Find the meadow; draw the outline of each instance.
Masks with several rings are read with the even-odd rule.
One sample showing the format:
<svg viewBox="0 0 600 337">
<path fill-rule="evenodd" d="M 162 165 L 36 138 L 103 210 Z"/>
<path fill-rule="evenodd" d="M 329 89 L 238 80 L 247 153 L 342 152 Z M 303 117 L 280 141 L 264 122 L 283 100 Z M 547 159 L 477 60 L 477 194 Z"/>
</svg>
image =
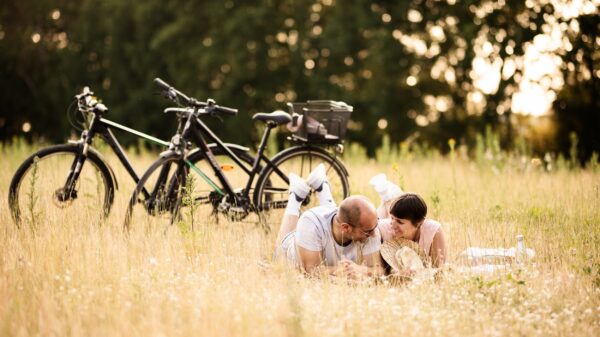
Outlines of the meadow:
<svg viewBox="0 0 600 337">
<path fill-rule="evenodd" d="M 421 194 L 428 203 L 430 217 L 442 222 L 451 250 L 445 277 L 437 282 L 410 283 L 400 286 L 371 282 L 349 283 L 335 278 L 309 279 L 287 266 L 270 262 L 277 227 L 268 233 L 251 221 L 233 222 L 200 222 L 192 229 L 184 224 L 165 228 L 141 228 L 125 236 L 122 227 L 126 201 L 133 186 L 113 157 L 107 156 L 121 184 L 111 213 L 107 220 L 87 222 L 94 214 L 82 214 L 52 223 L 44 221 L 17 229 L 10 217 L 7 201 L 8 186 L 17 166 L 36 148 L 19 142 L 1 147 L 0 190 L 0 336 L 376 336 L 600 336 L 600 170 L 595 162 L 582 169 L 560 158 L 534 158 L 484 149 L 481 155 L 469 158 L 460 148 L 447 155 L 401 147 L 393 150 L 387 145 L 378 151 L 376 160 L 367 159 L 359 146 L 349 145 L 343 159 L 349 170 L 352 193 L 363 194 L 378 203 L 377 195 L 368 184 L 368 178 L 382 171 L 406 190 Z M 524 235 L 526 246 L 537 252 L 533 260 L 487 275 L 458 272 L 459 253 L 468 247 L 513 247 L 518 234 Z M 155 154 L 128 152 L 139 172 L 153 160 Z"/>
</svg>

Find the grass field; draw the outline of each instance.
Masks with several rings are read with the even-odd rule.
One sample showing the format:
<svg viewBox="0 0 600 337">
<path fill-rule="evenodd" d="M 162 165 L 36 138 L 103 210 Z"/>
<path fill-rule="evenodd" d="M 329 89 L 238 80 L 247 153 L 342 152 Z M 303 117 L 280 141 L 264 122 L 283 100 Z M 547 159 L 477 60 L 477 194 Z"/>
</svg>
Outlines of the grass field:
<svg viewBox="0 0 600 337">
<path fill-rule="evenodd" d="M 188 227 L 144 228 L 126 236 L 121 228 L 126 201 L 133 186 L 113 157 L 108 157 L 119 178 L 120 188 L 110 217 L 103 223 L 87 223 L 94 214 L 81 214 L 50 223 L 42 219 L 35 227 L 25 224 L 19 231 L 11 220 L 7 203 L 8 186 L 15 169 L 34 148 L 20 144 L 2 147 L 0 175 L 0 336 L 187 336 L 191 335 L 214 336 L 514 336 L 600 336 L 600 171 L 590 169 L 565 169 L 556 164 L 550 172 L 542 168 L 548 163 L 524 158 L 495 158 L 485 162 L 436 155 L 418 156 L 410 154 L 391 158 L 381 151 L 379 161 L 368 160 L 350 149 L 345 161 L 349 169 L 352 192 L 365 195 L 378 202 L 368 183 L 368 177 L 383 171 L 406 190 L 422 194 L 429 206 L 429 216 L 443 223 L 450 246 L 450 265 L 457 265 L 459 253 L 468 246 L 507 247 L 516 245 L 516 234 L 524 234 L 526 245 L 536 251 L 536 257 L 528 264 L 491 275 L 479 276 L 449 270 L 442 281 L 398 286 L 368 283 L 352 284 L 332 279 L 319 280 L 307 279 L 286 266 L 269 263 L 277 228 L 269 234 L 251 222 L 210 224 L 199 222 L 192 233 Z M 153 160 L 152 154 L 132 155 L 138 171 Z"/>
</svg>

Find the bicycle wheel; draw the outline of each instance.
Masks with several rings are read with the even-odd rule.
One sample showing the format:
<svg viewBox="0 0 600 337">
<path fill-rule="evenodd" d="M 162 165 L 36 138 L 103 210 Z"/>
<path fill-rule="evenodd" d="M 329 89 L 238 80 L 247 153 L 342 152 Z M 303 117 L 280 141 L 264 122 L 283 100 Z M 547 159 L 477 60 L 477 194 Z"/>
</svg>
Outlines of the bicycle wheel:
<svg viewBox="0 0 600 337">
<path fill-rule="evenodd" d="M 287 175 L 292 172 L 306 178 L 313 169 L 321 163 L 325 165 L 327 176 L 332 193 L 337 203 L 349 195 L 349 185 L 346 170 L 340 161 L 322 148 L 306 146 L 301 146 L 285 150 L 273 158 L 272 165 L 265 166 L 260 175 L 254 193 L 254 203 L 259 209 L 269 212 L 269 223 L 278 223 L 287 204 L 289 185 Z M 307 208 L 319 205 L 318 199 L 313 193 L 305 201 L 302 207 Z"/>
<path fill-rule="evenodd" d="M 155 226 L 161 226 L 165 227 L 172 224 L 179 223 L 193 227 L 197 225 L 217 221 L 219 212 L 226 213 L 227 209 L 219 209 L 224 205 L 223 201 L 229 197 L 225 195 L 224 190 L 202 152 L 198 151 L 191 153 L 181 167 L 179 163 L 178 155 L 166 156 L 155 162 L 141 178 L 134 192 L 126 215 L 125 228 L 129 229 L 132 225 Z M 248 176 L 245 171 L 219 148 L 213 148 L 212 152 L 230 184 L 239 190 L 247 184 Z M 251 166 L 254 160 L 242 147 L 228 147 L 243 162 Z M 233 214 L 238 216 L 232 220 L 242 220 L 249 212 L 241 210 Z M 144 187 L 147 192 L 154 193 L 148 197 L 144 195 Z"/>
<path fill-rule="evenodd" d="M 33 154 L 23 162 L 14 175 L 9 188 L 9 205 L 12 217 L 18 228 L 22 225 L 28 225 L 36 227 L 43 222 L 51 226 L 63 223 L 69 219 L 78 219 L 78 222 L 93 221 L 104 218 L 108 213 L 111 207 L 114 195 L 114 185 L 112 176 L 108 167 L 91 147 L 81 167 L 80 175 L 69 190 L 68 183 L 71 178 L 80 154 L 79 144 L 62 144 L 44 148 Z"/>
<path fill-rule="evenodd" d="M 129 229 L 131 223 L 142 223 L 147 226 L 167 224 L 171 224 L 175 222 L 177 218 L 182 199 L 181 192 L 185 185 L 185 181 L 188 171 L 180 156 L 172 152 L 170 155 L 162 156 L 150 166 L 140 179 L 134 190 L 126 212 L 125 224 L 125 228 Z"/>
</svg>

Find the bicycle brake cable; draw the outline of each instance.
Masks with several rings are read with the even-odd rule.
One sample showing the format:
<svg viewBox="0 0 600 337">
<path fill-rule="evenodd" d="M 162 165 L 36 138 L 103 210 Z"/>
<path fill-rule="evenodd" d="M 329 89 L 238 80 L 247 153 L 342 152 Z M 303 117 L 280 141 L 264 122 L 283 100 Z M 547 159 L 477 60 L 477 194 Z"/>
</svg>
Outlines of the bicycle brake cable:
<svg viewBox="0 0 600 337">
<path fill-rule="evenodd" d="M 217 119 L 222 123 L 224 123 L 224 121 L 219 114 L 215 111 L 217 110 L 213 110 L 210 114 L 210 116 Z"/>
<path fill-rule="evenodd" d="M 70 104 L 67 109 L 67 119 L 69 123 L 74 129 L 78 131 L 82 131 L 82 130 L 79 125 L 83 124 L 81 122 L 77 120 L 77 114 L 74 110 L 78 110 L 73 108 L 75 103 L 78 101 L 75 98 Z"/>
</svg>

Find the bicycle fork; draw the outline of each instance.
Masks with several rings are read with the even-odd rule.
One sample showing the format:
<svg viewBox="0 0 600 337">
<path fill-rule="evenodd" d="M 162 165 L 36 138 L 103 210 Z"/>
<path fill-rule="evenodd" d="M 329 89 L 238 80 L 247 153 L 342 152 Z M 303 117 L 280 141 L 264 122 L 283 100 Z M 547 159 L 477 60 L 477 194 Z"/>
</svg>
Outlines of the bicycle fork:
<svg viewBox="0 0 600 337">
<path fill-rule="evenodd" d="M 89 147 L 87 134 L 85 131 L 82 135 L 82 140 L 79 142 L 78 151 L 71 165 L 70 170 L 65 183 L 62 188 L 57 189 L 54 194 L 57 201 L 61 202 L 66 202 L 77 198 L 77 193 L 76 186 L 84 165 L 87 158 L 87 154 Z"/>
<path fill-rule="evenodd" d="M 181 206 L 182 198 L 181 192 L 185 187 L 187 179 L 187 170 L 183 161 L 179 161 L 175 164 L 163 165 L 156 180 L 156 184 L 154 188 L 151 192 L 145 206 L 148 212 L 152 214 L 158 213 L 169 212 L 173 215 L 171 222 L 178 216 L 178 212 Z M 171 171 L 172 165 L 176 165 L 175 170 L 171 176 L 168 175 Z"/>
</svg>

